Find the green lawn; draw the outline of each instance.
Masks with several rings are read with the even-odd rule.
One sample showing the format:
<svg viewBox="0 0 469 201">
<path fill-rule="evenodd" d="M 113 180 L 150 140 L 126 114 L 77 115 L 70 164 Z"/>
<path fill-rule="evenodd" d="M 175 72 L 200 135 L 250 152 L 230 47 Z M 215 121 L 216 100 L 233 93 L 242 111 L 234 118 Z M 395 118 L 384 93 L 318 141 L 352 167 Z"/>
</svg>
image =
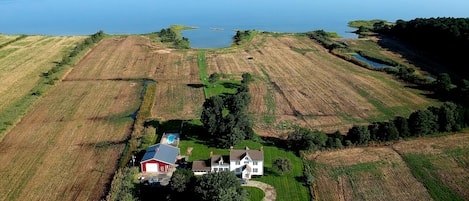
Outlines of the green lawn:
<svg viewBox="0 0 469 201">
<path fill-rule="evenodd" d="M 303 165 L 302 160 L 290 151 L 283 150 L 273 146 L 266 146 L 260 143 L 251 141 L 244 141 L 233 148 L 238 149 L 242 149 L 247 146 L 251 149 L 258 149 L 263 147 L 264 153 L 264 176 L 257 178 L 253 178 L 253 180 L 264 182 L 273 186 L 274 186 L 277 192 L 277 201 L 299 201 L 310 200 L 308 188 L 302 183 L 303 173 Z M 190 162 L 196 160 L 204 160 L 209 158 L 210 153 L 222 155 L 229 155 L 229 150 L 206 146 L 203 141 L 201 141 L 195 138 L 187 137 L 189 139 L 181 140 L 179 147 L 182 154 L 186 153 L 187 148 L 192 147 L 192 153 L 188 160 Z M 272 162 L 279 157 L 288 158 L 292 163 L 293 168 L 291 172 L 280 175 L 272 169 Z"/>
<path fill-rule="evenodd" d="M 262 191 L 264 190 L 258 189 L 260 188 L 245 186 L 247 187 L 242 187 L 249 191 L 250 195 L 250 199 L 248 200 L 253 201 L 261 201 L 265 195 L 266 194 Z"/>
</svg>

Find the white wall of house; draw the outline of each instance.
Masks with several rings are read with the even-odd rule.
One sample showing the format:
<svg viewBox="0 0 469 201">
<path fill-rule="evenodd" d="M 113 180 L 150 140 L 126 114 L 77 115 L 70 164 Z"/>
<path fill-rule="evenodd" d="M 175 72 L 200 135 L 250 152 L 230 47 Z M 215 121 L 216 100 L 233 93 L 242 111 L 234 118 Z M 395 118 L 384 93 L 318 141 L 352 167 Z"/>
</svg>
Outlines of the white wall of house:
<svg viewBox="0 0 469 201">
<path fill-rule="evenodd" d="M 228 163 L 221 163 L 217 164 L 212 164 L 211 168 L 211 172 L 229 171 L 230 169 L 230 164 Z"/>
<path fill-rule="evenodd" d="M 242 173 L 243 170 L 242 169 L 245 165 L 249 165 L 252 169 L 251 171 L 251 175 L 263 175 L 263 161 L 261 160 L 253 160 L 248 156 L 250 155 L 246 155 L 245 157 L 238 161 L 236 160 L 231 160 L 230 163 L 230 171 L 232 171 L 236 174 L 238 175 Z"/>
</svg>

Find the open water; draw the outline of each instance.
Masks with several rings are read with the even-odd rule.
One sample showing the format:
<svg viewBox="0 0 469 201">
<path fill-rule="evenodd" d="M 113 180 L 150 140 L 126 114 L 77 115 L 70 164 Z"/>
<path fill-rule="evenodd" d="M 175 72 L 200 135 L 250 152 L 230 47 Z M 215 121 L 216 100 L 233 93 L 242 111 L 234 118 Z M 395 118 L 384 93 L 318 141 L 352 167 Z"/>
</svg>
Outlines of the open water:
<svg viewBox="0 0 469 201">
<path fill-rule="evenodd" d="M 201 48 L 225 47 L 230 45 L 234 30 L 241 30 L 254 29 L 263 31 L 282 32 L 303 32 L 321 29 L 327 31 L 336 32 L 343 37 L 352 38 L 357 37 L 349 32 L 354 30 L 346 26 L 348 22 L 354 20 L 384 19 L 393 22 L 398 19 L 409 20 L 420 17 L 469 17 L 469 0 L 463 0 L 326 0 L 189 0 L 175 0 L 171 1 L 151 0 L 0 0 L 0 33 L 7 34 L 73 35 L 89 35 L 101 30 L 110 34 L 140 34 L 158 31 L 173 24 L 198 27 L 198 29 L 183 32 L 183 36 L 190 39 L 192 47 Z"/>
</svg>

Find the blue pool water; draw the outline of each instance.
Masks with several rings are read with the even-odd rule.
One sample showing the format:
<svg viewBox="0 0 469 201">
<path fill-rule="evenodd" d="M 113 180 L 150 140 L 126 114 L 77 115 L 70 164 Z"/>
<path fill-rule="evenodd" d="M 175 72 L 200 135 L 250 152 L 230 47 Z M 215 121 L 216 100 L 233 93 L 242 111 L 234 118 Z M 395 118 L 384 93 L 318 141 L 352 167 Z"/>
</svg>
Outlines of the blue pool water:
<svg viewBox="0 0 469 201">
<path fill-rule="evenodd" d="M 176 136 L 174 135 L 169 135 L 167 139 L 168 144 L 169 144 L 173 143 Z"/>
</svg>

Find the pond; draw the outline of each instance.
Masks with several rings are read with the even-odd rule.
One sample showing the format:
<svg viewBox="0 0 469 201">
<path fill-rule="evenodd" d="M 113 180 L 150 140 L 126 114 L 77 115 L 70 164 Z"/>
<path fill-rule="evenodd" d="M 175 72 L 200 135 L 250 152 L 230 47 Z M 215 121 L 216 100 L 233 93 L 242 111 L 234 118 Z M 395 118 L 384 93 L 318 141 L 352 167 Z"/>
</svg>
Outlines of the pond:
<svg viewBox="0 0 469 201">
<path fill-rule="evenodd" d="M 377 68 L 386 67 L 390 67 L 389 65 L 376 62 L 370 60 L 358 54 L 354 54 L 351 56 L 355 56 L 354 57 L 369 64 L 373 67 Z"/>
<path fill-rule="evenodd" d="M 341 37 L 356 38 L 355 34 L 349 33 L 354 30 L 346 26 L 348 22 L 354 20 L 382 19 L 394 22 L 398 19 L 408 20 L 420 17 L 468 17 L 469 1 L 465 0 L 416 0 L 412 1 L 396 0 L 382 0 L 378 3 L 374 0 L 362 0 L 358 1 L 342 0 L 317 1 L 305 0 L 239 0 L 235 1 L 225 0 L 180 0 L 170 1 L 148 0 L 101 0 L 97 1 L 87 0 L 0 0 L 0 33 L 9 34 L 71 35 L 89 35 L 101 30 L 110 34 L 142 34 L 158 31 L 173 24 L 199 27 L 195 30 L 184 31 L 183 36 L 189 38 L 192 47 L 201 48 L 224 47 L 229 46 L 236 30 L 244 30 L 253 29 L 272 32 L 303 32 L 321 29 L 338 33 Z"/>
</svg>

